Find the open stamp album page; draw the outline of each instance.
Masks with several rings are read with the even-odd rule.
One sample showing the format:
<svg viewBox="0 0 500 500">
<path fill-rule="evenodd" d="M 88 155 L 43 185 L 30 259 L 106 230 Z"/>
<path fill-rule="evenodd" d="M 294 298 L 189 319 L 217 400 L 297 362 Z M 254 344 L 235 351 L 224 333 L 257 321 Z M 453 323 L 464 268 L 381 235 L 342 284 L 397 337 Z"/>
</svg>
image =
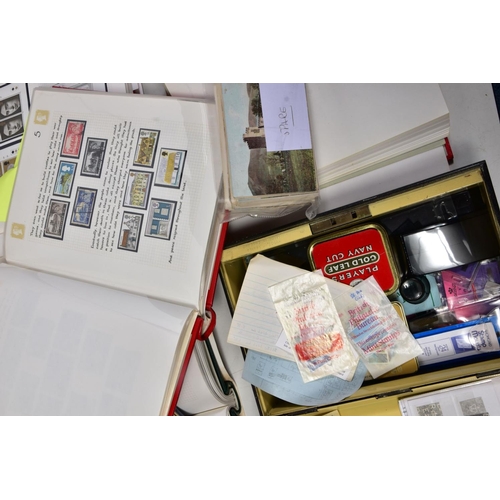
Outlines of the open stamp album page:
<svg viewBox="0 0 500 500">
<path fill-rule="evenodd" d="M 109 94 L 94 92 L 36 89 L 19 162 L 19 169 L 7 228 L 6 257 L 8 262 L 183 304 L 202 310 L 204 288 L 195 284 L 209 281 L 203 272 L 212 262 L 204 262 L 215 252 L 214 229 L 217 219 L 221 177 L 218 140 L 213 105 L 155 96 Z"/>
</svg>

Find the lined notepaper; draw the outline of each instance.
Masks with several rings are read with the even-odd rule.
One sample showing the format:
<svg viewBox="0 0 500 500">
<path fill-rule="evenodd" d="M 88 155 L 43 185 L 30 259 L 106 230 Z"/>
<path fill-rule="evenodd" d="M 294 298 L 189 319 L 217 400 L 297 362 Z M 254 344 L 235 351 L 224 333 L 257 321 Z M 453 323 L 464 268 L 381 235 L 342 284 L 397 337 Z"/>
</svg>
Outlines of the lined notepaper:
<svg viewBox="0 0 500 500">
<path fill-rule="evenodd" d="M 270 294 L 268 290 L 269 286 L 285 280 L 309 272 L 302 269 L 275 261 L 261 255 L 257 255 L 251 261 L 247 270 L 235 310 L 228 337 L 229 343 L 289 360 L 294 361 L 292 351 L 283 348 L 285 335 Z"/>
<path fill-rule="evenodd" d="M 229 343 L 288 360 L 295 361 L 285 333 L 280 321 L 268 287 L 297 276 L 310 272 L 306 270 L 270 259 L 261 255 L 257 255 L 250 261 L 236 306 L 228 337 Z M 350 286 L 327 279 L 326 282 L 334 300 L 339 295 L 350 289 Z"/>
</svg>

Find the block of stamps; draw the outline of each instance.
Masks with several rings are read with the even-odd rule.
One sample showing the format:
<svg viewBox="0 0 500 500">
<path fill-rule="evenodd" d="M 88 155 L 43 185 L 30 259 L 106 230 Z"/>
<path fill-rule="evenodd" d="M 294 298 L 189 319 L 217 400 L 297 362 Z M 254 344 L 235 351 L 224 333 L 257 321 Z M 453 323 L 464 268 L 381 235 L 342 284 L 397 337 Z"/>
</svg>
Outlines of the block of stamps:
<svg viewBox="0 0 500 500">
<path fill-rule="evenodd" d="M 127 185 L 123 203 L 124 206 L 133 208 L 146 209 L 148 203 L 149 193 L 151 188 L 153 173 L 136 170 L 130 170 L 128 176 Z"/>
<path fill-rule="evenodd" d="M 70 222 L 69 224 L 87 228 L 90 228 L 96 199 L 97 197 L 97 190 L 83 187 L 78 187 L 76 193 L 74 205 Z"/>
<path fill-rule="evenodd" d="M 128 212 L 124 212 L 122 219 L 120 230 L 120 235 L 118 243 L 118 247 L 119 249 L 137 252 L 140 238 L 140 234 L 143 218 L 143 214 Z"/>
<path fill-rule="evenodd" d="M 431 403 L 423 405 L 417 407 L 417 412 L 418 416 L 443 416 L 443 412 L 441 406 L 439 402 L 435 402 L 437 403 Z"/>
<path fill-rule="evenodd" d="M 180 187 L 187 151 L 165 148 L 161 148 L 155 182 L 155 185 L 176 188 Z"/>
<path fill-rule="evenodd" d="M 100 178 L 103 166 L 107 143 L 107 139 L 92 138 L 88 138 L 86 145 L 84 158 L 81 170 L 81 175 Z"/>
<path fill-rule="evenodd" d="M 52 199 L 50 202 L 44 228 L 44 236 L 62 240 L 64 235 L 64 230 L 68 211 L 69 203 L 68 201 L 64 201 Z"/>
<path fill-rule="evenodd" d="M 60 161 L 56 179 L 54 187 L 53 194 L 56 195 L 66 197 L 70 197 L 74 180 L 77 164 L 73 162 L 65 161 Z"/>
<path fill-rule="evenodd" d="M 136 150 L 133 164 L 138 166 L 153 167 L 154 159 L 158 143 L 160 132 L 159 130 L 143 129 L 141 128 L 137 139 Z"/>
<path fill-rule="evenodd" d="M 63 141 L 62 149 L 60 155 L 66 157 L 79 158 L 81 150 L 86 123 L 85 121 L 75 120 L 67 120 Z"/>
<path fill-rule="evenodd" d="M 148 215 L 145 231 L 145 236 L 169 240 L 171 237 L 172 227 L 177 203 L 173 201 L 157 199 L 152 198 L 150 208 Z"/>
</svg>

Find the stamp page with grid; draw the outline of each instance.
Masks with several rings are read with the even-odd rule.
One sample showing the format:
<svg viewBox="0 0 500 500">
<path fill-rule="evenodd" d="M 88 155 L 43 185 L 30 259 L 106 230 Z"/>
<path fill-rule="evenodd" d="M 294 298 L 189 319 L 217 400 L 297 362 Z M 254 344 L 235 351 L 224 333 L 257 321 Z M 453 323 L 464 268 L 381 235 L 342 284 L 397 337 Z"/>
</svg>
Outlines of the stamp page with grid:
<svg viewBox="0 0 500 500">
<path fill-rule="evenodd" d="M 202 309 L 204 292 L 203 276 L 210 274 L 203 268 L 215 250 L 214 238 L 221 216 L 218 209 L 221 176 L 214 104 L 155 96 L 115 94 L 54 89 L 38 89 L 35 93 L 19 162 L 19 170 L 6 229 L 6 258 L 9 263 L 83 280 Z"/>
</svg>

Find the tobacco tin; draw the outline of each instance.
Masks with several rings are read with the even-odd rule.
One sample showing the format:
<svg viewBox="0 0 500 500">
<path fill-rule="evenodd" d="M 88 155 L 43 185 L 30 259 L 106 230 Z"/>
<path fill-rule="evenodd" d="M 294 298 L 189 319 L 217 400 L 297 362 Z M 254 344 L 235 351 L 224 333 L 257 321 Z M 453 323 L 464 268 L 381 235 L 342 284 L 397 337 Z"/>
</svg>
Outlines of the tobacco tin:
<svg viewBox="0 0 500 500">
<path fill-rule="evenodd" d="M 310 263 L 313 269 L 321 270 L 324 276 L 339 282 L 353 286 L 373 275 L 377 282 L 387 295 L 396 291 L 399 285 L 399 274 L 395 259 L 391 250 L 386 232 L 383 227 L 375 224 L 370 224 L 346 231 L 336 232 L 313 241 L 309 246 L 308 253 Z"/>
</svg>

